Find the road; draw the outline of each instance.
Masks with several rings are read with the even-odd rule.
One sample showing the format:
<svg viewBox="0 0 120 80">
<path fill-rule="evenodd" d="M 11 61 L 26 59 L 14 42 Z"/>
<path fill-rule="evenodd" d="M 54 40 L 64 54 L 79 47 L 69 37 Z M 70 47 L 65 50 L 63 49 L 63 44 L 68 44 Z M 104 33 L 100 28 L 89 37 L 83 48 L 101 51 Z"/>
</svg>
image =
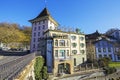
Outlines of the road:
<svg viewBox="0 0 120 80">
<path fill-rule="evenodd" d="M 13 80 L 13 78 L 17 76 L 27 64 L 29 64 L 30 61 L 34 58 L 34 54 L 30 53 L 32 54 L 28 54 L 24 52 L 12 52 L 14 53 L 10 52 L 11 53 L 7 52 L 5 53 L 4 51 L 4 53 L 0 53 L 1 57 L 2 55 L 3 57 L 4 58 L 0 59 L 0 80 L 6 79 L 9 80 Z"/>
</svg>

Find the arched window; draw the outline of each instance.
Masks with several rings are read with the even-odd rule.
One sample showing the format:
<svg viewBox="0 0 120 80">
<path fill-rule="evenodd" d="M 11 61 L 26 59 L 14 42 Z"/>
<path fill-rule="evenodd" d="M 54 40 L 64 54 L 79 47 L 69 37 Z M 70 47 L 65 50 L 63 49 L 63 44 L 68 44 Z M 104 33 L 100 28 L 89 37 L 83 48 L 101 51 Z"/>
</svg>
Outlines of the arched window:
<svg viewBox="0 0 120 80">
<path fill-rule="evenodd" d="M 60 46 L 65 46 L 65 40 L 60 40 L 59 43 Z"/>
<path fill-rule="evenodd" d="M 85 47 L 84 43 L 80 43 L 80 45 L 83 49 L 84 45 Z"/>
<path fill-rule="evenodd" d="M 77 44 L 78 43 L 72 43 L 72 47 L 75 48 L 76 48 Z"/>
</svg>

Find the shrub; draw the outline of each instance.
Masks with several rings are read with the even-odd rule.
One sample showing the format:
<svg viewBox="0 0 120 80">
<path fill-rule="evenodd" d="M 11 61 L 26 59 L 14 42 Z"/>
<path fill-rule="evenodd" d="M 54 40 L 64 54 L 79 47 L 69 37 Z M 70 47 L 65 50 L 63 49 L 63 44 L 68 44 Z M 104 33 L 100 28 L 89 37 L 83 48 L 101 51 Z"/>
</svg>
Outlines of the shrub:
<svg viewBox="0 0 120 80">
<path fill-rule="evenodd" d="M 106 75 L 111 74 L 117 71 L 118 70 L 114 67 L 106 67 L 102 69 L 105 70 L 104 72 Z"/>
</svg>

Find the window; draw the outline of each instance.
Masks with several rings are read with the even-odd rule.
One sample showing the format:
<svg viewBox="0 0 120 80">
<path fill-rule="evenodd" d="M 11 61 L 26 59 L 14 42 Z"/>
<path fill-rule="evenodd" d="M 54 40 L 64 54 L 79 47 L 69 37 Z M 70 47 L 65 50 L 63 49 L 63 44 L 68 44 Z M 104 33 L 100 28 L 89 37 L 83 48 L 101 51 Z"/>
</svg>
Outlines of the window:
<svg viewBox="0 0 120 80">
<path fill-rule="evenodd" d="M 55 46 L 58 46 L 58 40 L 55 40 Z"/>
<path fill-rule="evenodd" d="M 52 26 L 50 26 L 50 31 L 52 28 Z"/>
<path fill-rule="evenodd" d="M 38 43 L 40 40 L 40 38 L 38 38 Z"/>
<path fill-rule="evenodd" d="M 40 36 L 40 32 L 38 32 L 38 36 Z"/>
<path fill-rule="evenodd" d="M 44 35 L 44 32 L 42 32 L 42 35 Z"/>
<path fill-rule="evenodd" d="M 35 44 L 33 44 L 33 48 L 35 48 Z"/>
<path fill-rule="evenodd" d="M 45 25 L 43 25 L 43 29 L 45 29 Z"/>
<path fill-rule="evenodd" d="M 80 45 L 83 49 L 84 46 L 84 43 L 80 43 Z"/>
<path fill-rule="evenodd" d="M 118 54 L 117 56 L 118 60 L 120 60 L 120 56 Z"/>
<path fill-rule="evenodd" d="M 34 38 L 33 41 L 34 42 L 37 40 Z"/>
<path fill-rule="evenodd" d="M 40 30 L 40 26 L 39 25 L 38 30 Z"/>
<path fill-rule="evenodd" d="M 82 59 L 83 64 L 85 61 L 84 56 Z"/>
<path fill-rule="evenodd" d="M 65 40 L 60 40 L 59 43 L 60 46 L 65 46 Z"/>
<path fill-rule="evenodd" d="M 101 48 L 98 48 L 98 52 L 101 52 Z"/>
<path fill-rule="evenodd" d="M 38 23 L 35 22 L 34 24 L 36 25 Z"/>
<path fill-rule="evenodd" d="M 112 54 L 109 54 L 109 57 L 112 61 Z"/>
<path fill-rule="evenodd" d="M 69 50 L 67 50 L 67 56 L 69 56 Z"/>
<path fill-rule="evenodd" d="M 103 52 L 106 52 L 106 48 L 103 48 Z"/>
<path fill-rule="evenodd" d="M 77 50 L 72 50 L 73 55 L 74 54 L 77 54 Z"/>
<path fill-rule="evenodd" d="M 67 39 L 67 46 L 69 46 L 69 41 Z"/>
<path fill-rule="evenodd" d="M 60 57 L 65 57 L 65 50 L 60 50 Z"/>
<path fill-rule="evenodd" d="M 76 58 L 74 58 L 74 66 L 76 66 Z"/>
<path fill-rule="evenodd" d="M 54 37 L 58 36 L 56 34 L 52 34 L 53 38 Z"/>
<path fill-rule="evenodd" d="M 102 56 L 103 55 L 99 54 L 99 58 L 102 58 Z"/>
<path fill-rule="evenodd" d="M 72 47 L 74 48 L 78 45 L 76 43 L 72 43 Z"/>
<path fill-rule="evenodd" d="M 71 39 L 74 40 L 76 39 L 76 36 L 71 36 Z"/>
<path fill-rule="evenodd" d="M 108 48 L 108 52 L 111 52 L 111 48 Z"/>
<path fill-rule="evenodd" d="M 36 37 L 36 33 L 34 33 L 34 37 Z"/>
<path fill-rule="evenodd" d="M 106 53 L 104 56 L 105 57 L 107 57 Z"/>
<path fill-rule="evenodd" d="M 83 54 L 85 53 L 85 50 L 83 50 L 79 51 Z"/>
<path fill-rule="evenodd" d="M 58 50 L 55 50 L 55 57 L 58 57 Z"/>
<path fill-rule="evenodd" d="M 80 37 L 80 40 L 83 41 L 84 39 L 84 37 Z"/>
<path fill-rule="evenodd" d="M 40 44 L 38 44 L 37 47 L 40 48 Z"/>
<path fill-rule="evenodd" d="M 36 31 L 36 27 L 34 27 L 34 31 Z"/>
</svg>

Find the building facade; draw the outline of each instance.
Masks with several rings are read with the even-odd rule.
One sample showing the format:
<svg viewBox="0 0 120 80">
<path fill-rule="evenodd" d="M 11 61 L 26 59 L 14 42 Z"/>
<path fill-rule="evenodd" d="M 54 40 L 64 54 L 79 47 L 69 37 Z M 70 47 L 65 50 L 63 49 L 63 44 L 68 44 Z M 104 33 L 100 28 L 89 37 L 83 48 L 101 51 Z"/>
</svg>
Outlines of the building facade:
<svg viewBox="0 0 120 80">
<path fill-rule="evenodd" d="M 120 57 L 119 59 L 120 55 L 120 44 L 118 40 L 119 39 L 117 39 L 114 37 L 110 35 L 101 34 L 97 31 L 94 33 L 86 35 L 86 40 L 87 54 L 87 59 L 91 61 L 93 61 L 95 59 L 104 58 L 102 57 L 107 57 L 111 58 L 112 61 L 120 61 Z"/>
<path fill-rule="evenodd" d="M 40 14 L 35 18 L 31 20 L 29 20 L 32 24 L 32 33 L 31 46 L 31 50 L 30 48 L 31 52 L 38 51 L 39 51 L 39 49 L 40 43 L 39 45 L 40 42 L 39 41 L 45 37 L 44 34 L 45 31 L 49 29 L 54 30 L 57 28 L 58 24 L 51 16 L 47 9 L 45 7 Z"/>
<path fill-rule="evenodd" d="M 70 74 L 74 73 L 74 67 L 78 66 L 86 61 L 86 51 L 85 36 L 84 34 L 77 32 L 79 31 L 74 32 L 68 31 L 63 31 L 59 29 L 58 28 L 58 23 L 52 18 L 50 14 L 46 8 L 44 8 L 42 12 L 35 18 L 29 21 L 32 23 L 32 31 L 31 48 L 31 52 L 37 52 L 41 54 L 41 55 L 45 57 L 46 63 L 48 70 L 49 73 L 54 73 L 54 75 L 58 74 L 59 73 L 70 73 Z"/>
<path fill-rule="evenodd" d="M 45 32 L 45 36 L 46 36 L 50 39 L 47 39 L 47 62 L 48 62 L 47 64 L 49 72 L 51 72 L 52 71 L 52 67 L 54 67 L 53 71 L 56 75 L 56 73 L 73 73 L 74 71 L 74 67 L 78 66 L 86 61 L 86 48 L 85 39 L 85 35 L 83 34 L 72 32 L 65 32 L 58 30 L 49 30 Z M 53 63 L 50 62 L 51 58 L 52 60 Z M 50 65 L 53 64 L 55 65 Z"/>
<path fill-rule="evenodd" d="M 111 58 L 112 61 L 115 61 L 114 48 L 114 47 L 113 43 L 106 39 L 102 38 L 101 39 L 96 41 L 95 43 L 96 51 L 96 57 L 99 58 L 107 57 Z"/>
</svg>

